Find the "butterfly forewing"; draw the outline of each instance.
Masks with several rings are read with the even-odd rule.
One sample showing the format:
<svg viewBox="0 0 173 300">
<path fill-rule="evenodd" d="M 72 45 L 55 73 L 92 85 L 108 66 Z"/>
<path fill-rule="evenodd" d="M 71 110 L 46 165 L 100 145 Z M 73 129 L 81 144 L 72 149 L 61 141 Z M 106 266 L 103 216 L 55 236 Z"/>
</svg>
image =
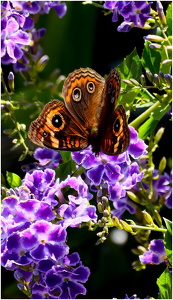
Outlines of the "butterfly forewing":
<svg viewBox="0 0 173 300">
<path fill-rule="evenodd" d="M 88 138 L 87 133 L 85 129 L 81 124 L 71 116 L 66 108 L 63 103 L 57 100 L 53 100 L 46 105 L 40 115 L 36 120 L 31 123 L 29 130 L 29 138 L 36 144 L 42 147 L 48 147 L 59 150 L 74 151 L 80 150 L 86 148 L 88 145 Z"/>
<path fill-rule="evenodd" d="M 89 131 L 92 127 L 96 125 L 98 127 L 99 122 L 102 109 L 104 105 L 102 98 L 103 91 L 105 84 L 105 79 L 92 69 L 88 68 L 81 68 L 76 70 L 68 75 L 67 79 L 65 80 L 62 92 L 64 97 L 66 107 L 72 116 L 79 121 L 81 125 L 82 125 Z"/>
</svg>

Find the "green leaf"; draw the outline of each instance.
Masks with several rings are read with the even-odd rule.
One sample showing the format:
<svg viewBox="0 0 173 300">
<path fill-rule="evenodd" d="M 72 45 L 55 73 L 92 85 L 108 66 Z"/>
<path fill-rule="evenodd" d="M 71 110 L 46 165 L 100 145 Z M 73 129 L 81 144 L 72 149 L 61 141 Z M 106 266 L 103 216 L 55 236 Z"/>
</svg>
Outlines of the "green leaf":
<svg viewBox="0 0 173 300">
<path fill-rule="evenodd" d="M 128 91 L 120 96 L 119 101 L 119 103 L 124 104 L 126 106 L 128 103 L 128 108 L 129 108 L 133 105 L 134 101 L 139 93 L 139 89 L 135 89 Z"/>
<path fill-rule="evenodd" d="M 166 254 L 171 265 L 172 265 L 172 222 L 169 220 L 165 218 L 164 219 L 166 225 L 167 231 L 166 233 L 164 242 L 165 246 Z"/>
<path fill-rule="evenodd" d="M 5 187 L 6 187 L 6 180 L 3 174 L 1 172 L 1 185 Z"/>
<path fill-rule="evenodd" d="M 60 181 L 64 180 L 68 177 L 67 176 L 72 174 L 75 170 L 76 163 L 72 160 L 70 160 L 62 164 L 59 164 L 58 168 L 56 170 L 56 177 L 60 178 Z"/>
<path fill-rule="evenodd" d="M 7 171 L 6 174 L 7 181 L 10 187 L 13 188 L 17 187 L 22 185 L 21 179 L 17 174 L 13 173 L 11 173 Z"/>
<path fill-rule="evenodd" d="M 172 4 L 169 4 L 166 12 L 166 18 L 168 26 L 167 31 L 168 32 L 166 32 L 168 36 L 171 36 L 172 34 Z"/>
<path fill-rule="evenodd" d="M 122 63 L 118 65 L 117 69 L 119 70 L 123 79 L 129 79 L 133 78 L 139 81 L 140 77 L 140 76 L 142 73 L 142 66 L 140 60 L 140 59 L 136 50 L 135 48 L 123 61 Z M 122 85 L 123 87 L 127 85 L 126 84 L 122 82 Z"/>
<path fill-rule="evenodd" d="M 169 269 L 167 267 L 165 270 L 157 280 L 157 284 L 159 288 L 160 294 L 159 292 L 159 297 L 157 298 L 162 299 L 172 299 L 172 280 L 171 276 L 172 277 Z"/>
<path fill-rule="evenodd" d="M 145 123 L 141 125 L 138 131 L 138 134 L 139 138 L 143 139 L 143 140 L 147 138 L 150 134 L 152 132 L 153 132 L 156 127 L 158 123 L 158 121 L 156 120 L 151 116 Z"/>
<path fill-rule="evenodd" d="M 72 159 L 71 156 L 71 152 L 67 151 L 59 151 L 60 155 L 61 153 L 62 159 L 64 163 L 70 161 Z"/>
<path fill-rule="evenodd" d="M 148 70 L 153 74 L 157 74 L 159 72 L 160 68 L 161 59 L 161 55 L 159 51 L 152 49 L 149 46 L 150 42 L 146 40 L 144 45 L 144 49 L 142 55 L 141 61 L 143 66 L 146 70 Z"/>
<path fill-rule="evenodd" d="M 170 105 L 169 104 L 165 105 L 164 103 L 160 103 L 160 105 L 156 106 L 158 107 L 153 110 L 153 114 L 152 115 L 154 119 L 159 121 L 170 109 Z"/>
</svg>

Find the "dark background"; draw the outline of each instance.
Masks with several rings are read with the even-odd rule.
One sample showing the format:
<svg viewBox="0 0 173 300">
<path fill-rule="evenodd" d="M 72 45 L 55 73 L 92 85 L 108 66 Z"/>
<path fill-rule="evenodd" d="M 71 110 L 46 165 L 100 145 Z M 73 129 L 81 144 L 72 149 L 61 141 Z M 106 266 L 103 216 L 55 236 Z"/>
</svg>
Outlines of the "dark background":
<svg viewBox="0 0 173 300">
<path fill-rule="evenodd" d="M 111 68 L 116 67 L 136 46 L 139 56 L 142 53 L 144 41 L 143 37 L 151 32 L 134 28 L 128 33 L 121 33 L 117 32 L 117 27 L 123 20 L 119 16 L 119 22 L 115 23 L 111 22 L 112 14 L 105 17 L 101 9 L 88 5 L 82 5 L 81 1 L 73 2 L 67 2 L 67 14 L 61 19 L 58 18 L 56 12 L 52 9 L 48 15 L 41 15 L 36 26 L 38 28 L 46 27 L 46 35 L 40 42 L 45 54 L 51 59 L 41 75 L 44 79 L 56 68 L 60 69 L 61 73 L 66 76 L 75 69 L 82 67 L 90 67 L 94 69 L 103 76 L 109 72 Z M 164 269 L 164 266 L 147 266 L 146 270 L 137 272 L 132 269 L 131 263 L 138 258 L 131 253 L 131 248 L 135 248 L 138 245 L 133 236 L 129 236 L 127 243 L 122 246 L 113 244 L 109 238 L 105 243 L 98 246 L 95 245 L 97 239 L 96 232 L 89 232 L 85 228 L 81 229 L 70 229 L 68 243 L 72 252 L 76 251 L 80 254 L 83 264 L 91 269 L 91 274 L 88 281 L 85 285 L 87 289 L 87 294 L 84 298 L 103 299 L 116 297 L 117 298 L 124 298 L 127 293 L 129 297 L 136 293 L 141 299 L 148 295 L 157 298 L 158 292 L 156 281 Z M 17 161 L 22 149 L 10 152 L 11 140 L 3 135 L 2 138 L 2 170 L 4 174 L 6 170 L 14 172 L 23 177 L 24 175 L 19 167 L 24 164 Z M 14 299 L 25 297 L 17 288 L 13 277 L 13 272 L 2 269 L 2 298 L 6 299 L 9 298 Z M 155 153 L 156 167 L 162 156 L 171 157 L 171 126 L 166 115 L 158 126 L 165 126 L 165 132 L 162 141 L 159 145 L 159 149 Z M 15 82 L 16 92 L 23 88 L 23 80 L 20 76 L 15 74 Z M 3 69 L 5 77 L 12 67 L 6 65 Z M 162 1 L 165 8 L 171 2 Z M 166 209 L 161 215 L 167 215 Z M 28 118 L 26 110 L 26 119 Z M 30 161 L 30 157 L 26 161 Z"/>
</svg>

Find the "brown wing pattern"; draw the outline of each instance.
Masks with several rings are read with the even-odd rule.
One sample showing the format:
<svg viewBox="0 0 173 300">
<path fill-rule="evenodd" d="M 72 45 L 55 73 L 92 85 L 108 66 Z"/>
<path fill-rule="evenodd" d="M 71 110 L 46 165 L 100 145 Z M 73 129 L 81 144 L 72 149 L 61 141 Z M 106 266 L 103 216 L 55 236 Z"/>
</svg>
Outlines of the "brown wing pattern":
<svg viewBox="0 0 173 300">
<path fill-rule="evenodd" d="M 112 115 L 107 125 L 106 130 L 103 134 L 100 150 L 104 152 L 105 154 L 110 155 L 117 155 L 122 153 L 127 150 L 130 140 L 130 133 L 127 122 L 126 118 L 126 114 L 125 110 L 122 105 L 119 105 L 115 110 Z"/>
<path fill-rule="evenodd" d="M 43 110 L 37 119 L 31 123 L 28 136 L 34 143 L 42 147 L 49 147 L 54 149 L 75 151 L 83 149 L 88 146 L 88 136 L 86 131 L 84 127 L 76 120 L 71 116 L 66 108 L 63 103 L 57 100 L 54 100 L 48 103 L 47 103 Z"/>
</svg>

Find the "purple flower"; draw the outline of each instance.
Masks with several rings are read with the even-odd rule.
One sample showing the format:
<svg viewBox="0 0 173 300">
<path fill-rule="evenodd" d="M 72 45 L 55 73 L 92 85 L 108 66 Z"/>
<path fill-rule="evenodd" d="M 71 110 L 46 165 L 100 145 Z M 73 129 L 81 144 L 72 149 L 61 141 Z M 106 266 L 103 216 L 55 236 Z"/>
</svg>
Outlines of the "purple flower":
<svg viewBox="0 0 173 300">
<path fill-rule="evenodd" d="M 22 2 L 22 7 L 24 12 L 27 12 L 31 14 L 35 14 L 39 12 L 40 10 L 39 2 L 35 1 L 22 1 L 23 3 Z"/>
<path fill-rule="evenodd" d="M 28 228 L 31 224 L 37 220 L 45 220 L 50 221 L 54 219 L 55 219 L 55 215 L 52 210 L 51 206 L 47 203 L 34 199 L 31 199 L 31 195 L 29 191 L 25 187 L 26 191 L 27 195 L 27 199 L 22 199 L 18 198 L 15 196 L 10 196 L 4 199 L 3 201 L 3 205 L 2 216 L 4 219 L 5 223 L 2 229 L 2 237 L 5 238 L 10 234 L 16 230 L 19 230 Z M 22 189 L 24 189 L 24 187 L 22 188 L 23 187 L 19 188 L 19 192 L 22 196 Z"/>
<path fill-rule="evenodd" d="M 164 248 L 164 244 L 163 240 L 159 239 L 156 239 L 151 241 L 149 247 L 149 251 L 144 252 L 144 254 L 139 256 L 139 258 L 143 265 L 144 264 L 159 264 L 163 262 L 167 262 L 167 260 L 166 253 Z"/>
<path fill-rule="evenodd" d="M 28 187 L 31 193 L 33 194 L 35 198 L 41 201 L 45 201 L 53 206 L 55 206 L 57 203 L 52 196 L 52 194 L 49 198 L 49 193 L 50 193 L 54 191 L 55 179 L 55 173 L 54 171 L 50 169 L 46 169 L 44 172 L 40 170 L 34 170 L 32 173 L 32 174 L 27 173 L 25 177 L 22 181 L 23 185 L 24 186 Z M 53 191 L 52 189 L 53 187 Z"/>
<path fill-rule="evenodd" d="M 150 18 L 150 9 L 152 2 L 148 3 L 145 1 L 130 1 L 130 3 L 128 3 L 126 7 L 125 5 L 121 11 L 121 14 L 127 22 L 129 21 L 133 21 L 134 25 L 135 26 L 139 26 L 144 27 L 145 23 L 148 18 Z"/>
<path fill-rule="evenodd" d="M 124 17 L 124 22 L 118 27 L 118 31 L 126 32 L 130 30 L 131 27 L 144 27 L 145 23 L 150 16 L 150 10 L 152 2 L 148 3 L 145 1 L 105 1 L 104 5 L 104 9 L 105 8 L 112 10 L 113 14 L 112 21 L 117 23 L 118 19 L 118 14 L 119 14 Z M 129 23 L 132 22 L 134 23 Z"/>
<path fill-rule="evenodd" d="M 59 18 L 61 18 L 66 14 L 67 8 L 66 4 L 65 3 L 61 3 L 61 1 L 44 1 L 44 5 L 43 3 L 42 5 L 40 1 L 40 5 L 42 9 L 41 12 L 44 13 L 48 14 L 51 8 L 53 8 L 56 12 L 57 13 Z"/>
<path fill-rule="evenodd" d="M 172 182 L 172 173 L 171 171 L 170 175 L 166 173 L 165 172 L 162 176 L 161 174 L 158 179 L 154 180 L 153 181 L 153 186 L 155 194 L 156 200 L 158 197 L 159 196 L 165 199 L 165 204 L 168 208 L 172 208 L 172 186 L 171 188 Z"/>
<path fill-rule="evenodd" d="M 81 225 L 81 223 L 90 221 L 97 222 L 96 207 L 92 205 L 89 205 L 89 203 L 87 199 L 80 197 L 77 198 L 79 199 L 75 199 L 75 197 L 71 195 L 69 197 L 70 199 L 69 204 L 62 204 L 58 210 L 57 211 L 57 212 L 60 216 L 64 218 L 63 220 L 59 222 L 63 227 L 67 228 L 68 226 L 72 227 L 76 227 L 80 225 Z"/>
<path fill-rule="evenodd" d="M 66 244 L 64 243 L 66 239 L 66 231 L 59 225 L 55 225 L 45 221 L 36 221 L 35 223 L 31 225 L 28 229 L 25 230 L 20 234 L 21 238 L 21 244 L 24 250 L 27 250 L 33 259 L 34 260 L 50 259 L 49 258 L 56 260 L 62 257 L 66 254 L 67 254 L 67 249 L 68 251 Z"/>
<path fill-rule="evenodd" d="M 58 165 L 61 159 L 62 159 L 60 154 L 59 153 L 59 152 L 49 149 L 45 148 L 37 148 L 34 153 L 34 158 L 39 161 L 39 166 L 43 168 L 57 168 Z"/>
<path fill-rule="evenodd" d="M 46 148 L 37 148 L 34 152 L 33 156 L 37 161 L 38 159 L 38 163 L 30 163 L 22 166 L 22 171 L 27 172 L 31 172 L 36 169 L 44 170 L 47 168 L 57 168 L 59 163 L 60 162 L 62 158 L 59 152 Z"/>
<path fill-rule="evenodd" d="M 134 27 L 132 22 L 127 22 L 125 21 L 123 22 L 118 26 L 117 31 L 120 32 L 129 32 L 130 31 L 132 27 Z"/>
<path fill-rule="evenodd" d="M 123 213 L 127 210 L 130 214 L 134 214 L 136 212 L 135 208 L 131 205 L 127 198 L 128 197 L 123 197 L 125 198 L 122 198 L 118 200 L 113 202 L 113 204 L 115 208 L 115 209 L 111 211 L 112 215 L 118 217 L 120 220 L 122 217 Z"/>
<path fill-rule="evenodd" d="M 31 41 L 29 34 L 19 29 L 19 25 L 16 20 L 12 17 L 8 19 L 6 18 L 2 18 L 2 22 L 1 43 L 1 51 L 2 63 L 7 64 L 11 63 L 15 63 L 23 56 L 23 52 L 20 48 L 25 45 L 29 45 Z"/>
<path fill-rule="evenodd" d="M 80 259 L 78 253 L 72 253 L 74 254 L 68 256 L 63 259 L 64 261 L 65 266 L 53 266 L 51 270 L 49 270 L 46 274 L 46 283 L 49 288 L 53 289 L 57 287 L 58 286 L 60 286 L 63 292 L 62 293 L 60 298 L 65 299 L 75 299 L 78 294 L 82 294 L 84 295 L 86 294 L 86 290 L 83 285 L 83 284 L 80 283 L 85 283 L 88 279 L 90 272 L 88 268 L 83 266 L 80 262 Z M 79 264 L 80 265 L 75 268 L 73 267 L 77 264 Z"/>
</svg>

